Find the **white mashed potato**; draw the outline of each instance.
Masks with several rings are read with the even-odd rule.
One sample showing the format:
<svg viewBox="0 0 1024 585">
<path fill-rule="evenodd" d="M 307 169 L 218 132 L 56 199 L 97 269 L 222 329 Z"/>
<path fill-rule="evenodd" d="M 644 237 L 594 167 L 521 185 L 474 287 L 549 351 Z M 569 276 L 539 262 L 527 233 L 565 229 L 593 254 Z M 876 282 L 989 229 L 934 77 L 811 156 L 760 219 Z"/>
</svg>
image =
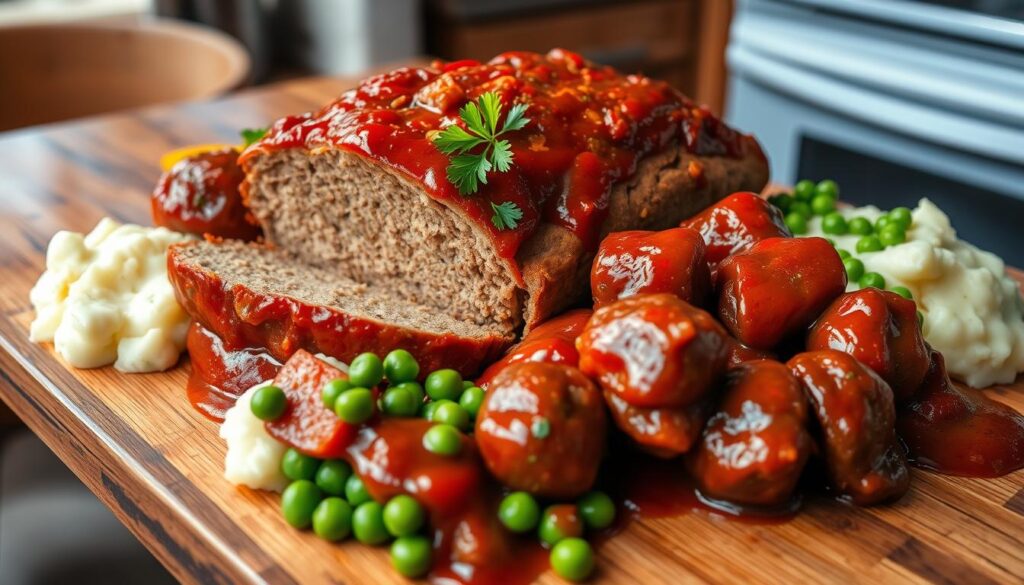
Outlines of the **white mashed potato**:
<svg viewBox="0 0 1024 585">
<path fill-rule="evenodd" d="M 926 198 L 913 211 L 913 222 L 905 243 L 876 252 L 856 253 L 857 235 L 834 236 L 822 233 L 820 218 L 811 219 L 808 235 L 833 238 L 839 248 L 847 250 L 864 262 L 866 271 L 877 272 L 884 277 L 888 288 L 901 285 L 908 288 L 925 316 L 924 335 L 929 343 L 944 354 L 949 372 L 973 387 L 984 387 L 997 383 L 1012 383 L 1019 372 L 1024 371 L 1024 307 L 1017 283 L 1006 273 L 1004 262 L 999 257 L 958 239 L 948 217 Z M 877 208 L 870 206 L 840 210 L 847 219 L 858 216 L 875 221 L 883 212 Z M 850 282 L 848 291 L 859 288 L 856 282 Z"/>
<path fill-rule="evenodd" d="M 281 470 L 281 462 L 287 447 L 269 435 L 265 428 L 265 423 L 254 415 L 251 410 L 251 399 L 256 390 L 269 384 L 269 380 L 252 387 L 240 396 L 233 407 L 226 411 L 224 421 L 219 432 L 220 437 L 227 442 L 224 477 L 234 485 L 244 485 L 253 488 L 281 492 L 288 482 Z"/>
<path fill-rule="evenodd" d="M 113 364 L 119 370 L 126 372 L 148 372 L 165 370 L 175 365 L 184 346 L 189 319 L 177 302 L 167 277 L 166 250 L 170 244 L 187 240 L 189 236 L 158 227 L 150 228 L 128 224 L 124 225 L 105 217 L 88 235 L 63 230 L 54 235 L 47 249 L 46 269 L 30 293 L 30 300 L 37 314 L 30 328 L 30 339 L 36 342 L 52 341 L 57 352 L 73 367 L 90 368 Z"/>
</svg>

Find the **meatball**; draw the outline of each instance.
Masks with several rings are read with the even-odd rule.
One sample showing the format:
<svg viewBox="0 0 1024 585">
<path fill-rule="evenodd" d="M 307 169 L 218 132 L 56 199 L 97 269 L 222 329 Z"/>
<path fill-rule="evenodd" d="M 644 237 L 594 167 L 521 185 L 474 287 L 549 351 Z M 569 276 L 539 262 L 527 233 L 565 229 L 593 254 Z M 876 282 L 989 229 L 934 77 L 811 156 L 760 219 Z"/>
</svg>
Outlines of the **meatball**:
<svg viewBox="0 0 1024 585">
<path fill-rule="evenodd" d="M 786 365 L 776 361 L 756 360 L 747 362 L 729 371 L 720 404 L 705 426 L 702 437 L 689 462 L 701 493 L 713 499 L 741 505 L 772 507 L 780 506 L 789 501 L 813 447 L 813 442 L 806 429 L 808 414 L 802 387 Z"/>
<path fill-rule="evenodd" d="M 718 316 L 727 329 L 741 342 L 756 349 L 772 349 L 791 336 L 804 334 L 806 328 L 845 290 L 847 278 L 843 263 L 833 246 L 821 238 L 769 238 L 756 243 L 749 250 L 729 257 L 720 266 L 718 277 Z"/>
<path fill-rule="evenodd" d="M 261 230 L 243 202 L 239 188 L 245 176 L 237 161 L 239 153 L 232 148 L 216 151 L 206 152 L 183 159 L 162 175 L 151 196 L 151 213 L 155 224 L 177 231 L 202 235 L 207 234 L 227 239 L 254 240 L 261 235 Z"/>
<path fill-rule="evenodd" d="M 534 328 L 516 345 L 509 349 L 502 358 L 487 368 L 477 381 L 477 385 L 486 389 L 491 381 L 498 373 L 511 364 L 523 362 L 537 362 L 560 363 L 575 367 L 578 365 L 579 355 L 575 345 L 575 341 L 593 313 L 590 309 L 577 309 L 552 318 Z"/>
<path fill-rule="evenodd" d="M 702 400 L 683 408 L 644 408 L 633 406 L 617 395 L 606 391 L 604 395 L 613 419 L 619 429 L 644 451 L 661 458 L 672 458 L 688 452 L 697 441 L 710 409 L 710 400 Z"/>
<path fill-rule="evenodd" d="M 604 450 L 607 424 L 602 397 L 594 384 L 577 369 L 566 365 L 537 362 L 512 364 L 500 372 L 492 381 L 478 415 L 475 431 L 479 449 L 486 466 L 499 481 L 512 489 L 527 491 L 542 497 L 571 498 L 588 490 L 594 482 Z"/>
<path fill-rule="evenodd" d="M 624 231 L 610 234 L 602 241 L 592 266 L 591 287 L 595 308 L 619 299 L 646 293 L 670 293 L 695 305 L 703 305 L 711 289 L 709 269 L 705 257 L 705 243 L 698 232 L 688 228 L 675 228 L 662 231 Z"/>
<path fill-rule="evenodd" d="M 915 303 L 892 292 L 869 287 L 842 295 L 822 314 L 808 335 L 807 350 L 832 349 L 850 354 L 863 364 L 871 368 L 889 384 L 897 403 L 902 403 L 912 398 L 922 384 L 929 366 L 929 353 L 919 327 Z"/>
<path fill-rule="evenodd" d="M 792 237 L 784 222 L 781 211 L 756 194 L 747 192 L 737 192 L 707 208 L 700 214 L 682 222 L 680 226 L 698 230 L 706 244 L 706 257 L 713 273 L 717 271 L 719 265 L 725 258 L 748 249 L 755 243 L 766 238 L 781 237 Z"/>
<path fill-rule="evenodd" d="M 745 362 L 763 359 L 776 359 L 776 355 L 769 351 L 751 348 L 743 344 L 734 338 L 730 338 L 728 364 L 730 367 L 739 365 Z"/>
<path fill-rule="evenodd" d="M 580 355 L 580 370 L 598 381 L 605 391 L 614 393 L 632 406 L 647 408 L 676 408 L 688 406 L 704 397 L 718 381 L 724 372 L 729 351 L 729 336 L 710 315 L 673 295 L 659 294 L 633 297 L 616 301 L 596 311 L 576 342 Z"/>
<path fill-rule="evenodd" d="M 898 442 L 894 428 L 895 414 L 892 392 L 887 383 L 870 369 L 848 354 L 833 350 L 821 350 L 798 354 L 787 363 L 801 383 L 820 426 L 826 467 L 831 481 L 840 494 L 859 505 L 871 505 L 900 497 L 909 488 L 909 477 L 904 450 Z"/>
</svg>

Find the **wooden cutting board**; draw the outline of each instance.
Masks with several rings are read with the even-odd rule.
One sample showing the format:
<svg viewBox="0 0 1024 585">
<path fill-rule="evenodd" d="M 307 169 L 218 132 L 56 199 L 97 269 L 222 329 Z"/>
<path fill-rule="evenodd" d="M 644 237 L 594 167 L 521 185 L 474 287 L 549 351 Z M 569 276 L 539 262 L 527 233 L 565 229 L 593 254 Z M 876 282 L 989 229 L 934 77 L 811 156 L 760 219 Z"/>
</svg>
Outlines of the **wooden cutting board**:
<svg viewBox="0 0 1024 585">
<path fill-rule="evenodd" d="M 286 526 L 278 511 L 276 496 L 233 487 L 220 477 L 225 448 L 215 426 L 189 407 L 184 391 L 188 363 L 162 374 L 126 375 L 110 369 L 68 370 L 48 347 L 29 343 L 26 332 L 31 316 L 27 293 L 42 270 L 46 242 L 59 228 L 88 232 L 103 215 L 148 225 L 148 195 L 159 173 L 156 161 L 168 149 L 199 142 L 234 142 L 239 128 L 261 126 L 280 115 L 309 110 L 352 84 L 352 80 L 316 79 L 285 83 L 216 102 L 165 107 L 0 136 L 0 396 L 50 446 L 180 580 L 199 583 L 289 582 L 402 583 L 388 565 L 387 552 L 351 542 L 333 546 Z M 774 526 L 731 522 L 700 511 L 668 519 L 635 522 L 600 549 L 597 581 L 632 583 L 936 582 L 941 583 L 1021 582 L 1024 577 L 1024 471 L 993 480 L 963 479 L 914 470 L 912 490 L 895 505 L 862 510 L 821 498 L 809 500 L 794 520 Z M 991 395 L 1024 411 L 1024 381 L 990 390 Z M 549 572 L 541 582 L 560 581 Z"/>
</svg>

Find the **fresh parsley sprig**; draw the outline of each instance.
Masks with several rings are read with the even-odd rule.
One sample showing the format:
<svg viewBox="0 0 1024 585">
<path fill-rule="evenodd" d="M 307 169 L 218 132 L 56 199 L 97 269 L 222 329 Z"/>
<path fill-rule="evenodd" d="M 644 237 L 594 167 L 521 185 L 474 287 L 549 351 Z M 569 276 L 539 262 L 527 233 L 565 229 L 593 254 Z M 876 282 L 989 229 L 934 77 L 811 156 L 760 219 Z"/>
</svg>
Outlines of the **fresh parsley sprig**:
<svg viewBox="0 0 1024 585">
<path fill-rule="evenodd" d="M 515 104 L 509 110 L 501 129 L 497 126 L 503 109 L 500 98 L 496 92 L 487 92 L 480 96 L 476 102 L 468 102 L 460 111 L 460 117 L 465 124 L 466 130 L 454 123 L 433 137 L 433 142 L 442 153 L 454 156 L 446 170 L 447 177 L 463 196 L 475 193 L 481 184 L 487 184 L 487 176 L 492 170 L 502 173 L 508 171 L 514 161 L 510 143 L 500 137 L 508 133 L 522 129 L 531 121 L 524 116 L 528 106 L 524 104 Z"/>
<path fill-rule="evenodd" d="M 500 230 L 507 229 L 515 229 L 523 216 L 523 211 L 513 202 L 507 201 L 500 204 L 490 203 L 492 209 L 495 213 L 491 218 L 492 224 Z"/>
<path fill-rule="evenodd" d="M 248 128 L 240 130 L 240 134 L 243 140 L 245 148 L 263 138 L 269 129 L 267 128 Z"/>
</svg>

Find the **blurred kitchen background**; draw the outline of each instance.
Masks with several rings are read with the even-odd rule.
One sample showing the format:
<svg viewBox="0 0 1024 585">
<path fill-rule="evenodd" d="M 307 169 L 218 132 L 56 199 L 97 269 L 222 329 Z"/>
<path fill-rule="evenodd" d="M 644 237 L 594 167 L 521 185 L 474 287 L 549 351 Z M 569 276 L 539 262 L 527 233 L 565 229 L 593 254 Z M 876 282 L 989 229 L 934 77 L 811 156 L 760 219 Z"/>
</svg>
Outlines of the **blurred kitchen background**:
<svg viewBox="0 0 1024 585">
<path fill-rule="evenodd" d="M 509 49 L 544 51 L 556 46 L 575 50 L 596 61 L 666 79 L 743 130 L 757 134 L 770 156 L 774 182 L 790 185 L 800 178 L 836 178 L 846 201 L 911 206 L 926 195 L 948 211 L 962 236 L 1024 267 L 1024 0 L 429 0 L 0 0 L 0 131 L 160 103 L 211 98 L 230 91 L 312 75 L 359 75 L 370 69 L 425 56 L 484 59 Z M 76 583 L 161 582 L 170 578 L 110 515 L 40 443 L 0 414 L 0 583 L 65 583 L 72 574 Z"/>
</svg>

